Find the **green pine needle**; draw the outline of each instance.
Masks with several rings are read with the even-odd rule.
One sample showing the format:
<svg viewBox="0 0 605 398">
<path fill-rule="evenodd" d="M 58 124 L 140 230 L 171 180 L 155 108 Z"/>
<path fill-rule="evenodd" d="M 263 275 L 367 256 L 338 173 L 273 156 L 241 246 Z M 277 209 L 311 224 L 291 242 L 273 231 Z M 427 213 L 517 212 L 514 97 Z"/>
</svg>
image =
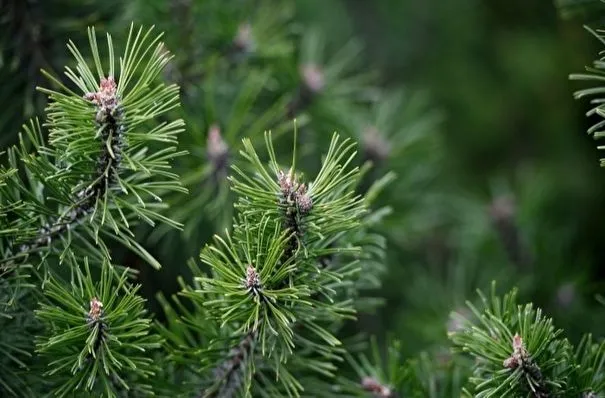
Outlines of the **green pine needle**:
<svg viewBox="0 0 605 398">
<path fill-rule="evenodd" d="M 48 301 L 41 304 L 39 309 L 35 311 L 36 315 L 45 325 L 45 335 L 38 338 L 37 351 L 49 360 L 46 375 L 59 381 L 52 387 L 57 396 L 67 396 L 76 391 L 96 391 L 110 397 L 117 397 L 120 391 L 129 390 L 129 380 L 133 380 L 139 387 L 145 385 L 145 379 L 153 376 L 155 371 L 150 352 L 160 347 L 161 337 L 149 333 L 151 321 L 145 317 L 144 300 L 136 294 L 140 286 L 131 286 L 128 282 L 128 269 L 120 273 L 107 262 L 102 265 L 100 278 L 96 282 L 88 262 L 85 258 L 83 264 L 76 268 L 73 278 L 68 284 L 53 277 L 46 283 L 44 293 Z"/>
</svg>

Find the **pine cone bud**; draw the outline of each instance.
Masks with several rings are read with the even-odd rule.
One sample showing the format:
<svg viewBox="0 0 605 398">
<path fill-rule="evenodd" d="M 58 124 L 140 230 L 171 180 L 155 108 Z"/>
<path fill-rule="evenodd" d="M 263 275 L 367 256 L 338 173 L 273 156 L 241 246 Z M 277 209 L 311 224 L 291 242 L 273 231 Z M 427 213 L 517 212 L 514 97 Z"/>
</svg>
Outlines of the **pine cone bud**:
<svg viewBox="0 0 605 398">
<path fill-rule="evenodd" d="M 252 52 L 255 46 L 254 39 L 252 33 L 252 26 L 248 23 L 244 23 L 239 26 L 236 36 L 233 41 L 233 44 L 236 50 L 243 53 L 248 53 Z"/>
<path fill-rule="evenodd" d="M 222 137 L 220 127 L 216 124 L 214 124 L 209 127 L 207 142 L 207 157 L 213 166 L 215 171 L 220 172 L 226 171 L 228 163 L 229 147 Z"/>
<path fill-rule="evenodd" d="M 300 70 L 300 74 L 303 81 L 304 86 L 309 92 L 313 94 L 317 94 L 323 91 L 325 87 L 325 79 L 323 71 L 315 64 L 307 64 L 301 66 Z"/>
<path fill-rule="evenodd" d="M 98 111 L 96 118 L 98 123 L 104 123 L 109 116 L 115 116 L 116 110 L 118 109 L 119 101 L 117 94 L 117 85 L 113 77 L 111 76 L 106 78 L 101 78 L 99 87 L 99 91 L 86 93 L 83 97 L 97 106 Z"/>
<path fill-rule="evenodd" d="M 282 203 L 289 205 L 295 205 L 300 213 L 300 214 L 304 215 L 309 213 L 313 206 L 313 202 L 311 197 L 308 193 L 306 184 L 298 182 L 291 169 L 288 173 L 280 171 L 278 175 L 278 182 L 282 196 Z M 290 209 L 291 212 L 296 209 Z"/>
<path fill-rule="evenodd" d="M 383 161 L 388 158 L 390 151 L 390 146 L 389 142 L 385 139 L 375 127 L 369 127 L 364 131 L 363 136 L 363 142 L 364 156 L 365 158 L 374 162 L 378 162 Z"/>
<path fill-rule="evenodd" d="M 307 191 L 307 188 L 305 184 L 301 184 L 297 190 L 295 196 L 295 200 L 298 206 L 300 213 L 304 215 L 308 214 L 312 208 L 313 204 L 312 198 L 310 196 Z"/>
<path fill-rule="evenodd" d="M 90 323 L 94 322 L 98 322 L 101 317 L 103 313 L 103 303 L 95 297 L 93 297 L 90 301 L 90 309 L 88 315 L 88 320 Z"/>
<path fill-rule="evenodd" d="M 519 364 L 518 360 L 514 357 L 509 357 L 503 363 L 504 368 L 515 369 L 519 366 Z"/>
<path fill-rule="evenodd" d="M 374 378 L 367 376 L 362 378 L 361 384 L 362 388 L 366 391 L 373 393 L 374 396 L 378 398 L 392 398 L 393 394 L 390 388 L 384 386 L 380 383 Z"/>
<path fill-rule="evenodd" d="M 503 366 L 510 369 L 514 369 L 518 367 L 523 365 L 523 363 L 527 361 L 528 357 L 528 353 L 519 334 L 515 334 L 512 344 L 513 350 L 512 355 L 503 362 Z"/>
<path fill-rule="evenodd" d="M 302 215 L 308 214 L 312 208 L 313 204 L 312 198 L 307 194 L 298 197 L 298 207 Z"/>
<path fill-rule="evenodd" d="M 252 265 L 248 265 L 246 274 L 246 278 L 244 284 L 247 289 L 255 294 L 258 294 L 258 290 L 261 288 L 261 284 L 260 277 L 255 269 Z"/>
<path fill-rule="evenodd" d="M 294 198 L 292 196 L 296 189 L 296 183 L 294 179 L 292 171 L 290 171 L 287 173 L 280 171 L 278 175 L 278 182 L 283 198 L 287 201 L 291 202 Z"/>
</svg>

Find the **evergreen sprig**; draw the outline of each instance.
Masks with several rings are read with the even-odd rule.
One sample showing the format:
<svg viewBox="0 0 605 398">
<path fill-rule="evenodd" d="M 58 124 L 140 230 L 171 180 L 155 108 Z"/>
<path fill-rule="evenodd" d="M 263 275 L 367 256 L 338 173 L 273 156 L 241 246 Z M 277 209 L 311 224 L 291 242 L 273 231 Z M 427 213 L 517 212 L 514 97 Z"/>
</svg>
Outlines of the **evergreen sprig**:
<svg viewBox="0 0 605 398">
<path fill-rule="evenodd" d="M 136 294 L 141 286 L 131 286 L 128 281 L 128 270 L 119 272 L 106 261 L 97 280 L 93 275 L 86 259 L 81 268 L 75 268 L 72 280 L 67 283 L 51 276 L 46 284 L 44 293 L 48 300 L 35 311 L 36 315 L 46 325 L 46 333 L 37 342 L 37 351 L 48 359 L 48 370 L 45 375 L 61 381 L 52 387 L 56 396 L 67 396 L 77 391 L 93 391 L 104 396 L 115 397 L 133 387 L 136 393 L 153 394 L 145 379 L 154 375 L 154 366 L 149 352 L 160 347 L 161 339 L 157 334 L 149 334 L 151 321 L 145 317 L 144 300 Z"/>
<path fill-rule="evenodd" d="M 577 90 L 574 94 L 574 98 L 578 99 L 589 98 L 591 107 L 586 113 L 586 117 L 594 117 L 597 121 L 586 131 L 596 139 L 599 139 L 605 135 L 603 128 L 605 125 L 605 102 L 603 94 L 605 93 L 605 87 L 597 84 L 605 80 L 605 56 L 602 56 L 593 62 L 592 67 L 586 67 L 586 73 L 577 73 L 569 75 L 571 80 L 588 81 L 598 85 L 589 88 Z M 586 27 L 589 32 L 603 44 L 605 44 L 605 30 L 601 29 L 593 29 Z M 605 166 L 605 159 L 601 159 L 601 166 Z M 605 146 L 599 146 L 598 149 L 605 149 Z"/>
<path fill-rule="evenodd" d="M 451 338 L 455 346 L 474 357 L 476 361 L 470 383 L 470 392 L 477 397 L 527 396 L 536 397 L 553 397 L 569 390 L 568 375 L 574 369 L 570 343 L 561 336 L 562 330 L 555 328 L 551 319 L 544 316 L 540 308 L 534 308 L 532 304 L 518 305 L 516 301 L 516 289 L 501 298 L 497 297 L 494 283 L 489 298 L 479 291 L 483 307 L 482 311 L 472 304 L 468 304 L 475 318 L 463 330 L 452 332 Z"/>
<path fill-rule="evenodd" d="M 175 174 L 169 171 L 171 160 L 180 154 L 175 149 L 176 135 L 183 130 L 183 120 L 154 124 L 153 120 L 178 105 L 178 87 L 157 82 L 157 76 L 170 58 L 159 42 L 160 36 L 153 38 L 152 31 L 135 30 L 132 25 L 124 54 L 119 59 L 117 68 L 111 36 L 107 36 L 109 64 L 106 71 L 102 67 L 94 29 L 88 30 L 95 74 L 88 66 L 83 56 L 73 43 L 67 45 L 77 61 L 75 70 L 67 67 L 65 73 L 75 88 L 70 88 L 47 74 L 60 88 L 62 92 L 39 88 L 49 96 L 50 103 L 47 109 L 48 145 L 44 141 L 41 124 L 35 120 L 23 128 L 28 140 L 8 150 L 9 168 L 3 169 L 4 185 L 0 187 L 0 204 L 11 212 L 7 216 L 9 222 L 2 227 L 3 264 L 24 262 L 31 253 L 50 251 L 61 254 L 61 260 L 74 254 L 70 249 L 73 243 L 85 252 L 96 252 L 96 258 L 109 257 L 108 249 L 101 239 L 106 237 L 120 241 L 159 268 L 159 264 L 135 240 L 131 229 L 140 219 L 153 225 L 157 220 L 178 226 L 160 213 L 163 206 L 157 192 L 183 190 Z M 24 170 L 25 180 L 15 170 Z M 153 147 L 159 142 L 165 146 L 160 149 Z M 28 151 L 30 142 L 35 152 Z M 61 240 L 60 248 L 53 244 Z"/>
<path fill-rule="evenodd" d="M 266 145 L 269 158 L 268 167 L 264 165 L 250 141 L 244 139 L 244 149 L 241 154 L 255 172 L 251 175 L 238 167 L 233 167 L 232 188 L 239 196 L 232 233 L 215 237 L 214 243 L 202 249 L 201 260 L 210 266 L 211 274 L 195 278 L 201 288 L 184 292 L 217 326 L 205 336 L 210 338 L 209 344 L 199 354 L 204 360 L 200 367 L 203 396 L 231 396 L 235 393 L 289 396 L 301 396 L 315 390 L 303 384 L 302 380 L 312 374 L 328 380 L 335 376 L 336 367 L 333 363 L 341 359 L 344 351 L 334 333 L 345 319 L 354 319 L 353 300 L 344 292 L 353 289 L 365 257 L 355 258 L 360 249 L 351 243 L 360 237 L 348 233 L 360 229 L 360 220 L 367 212 L 363 198 L 355 193 L 360 174 L 358 169 L 350 167 L 354 155 L 353 144 L 335 135 L 315 179 L 306 184 L 301 174 L 296 172 L 296 150 L 291 166 L 285 169 L 279 165 L 270 135 L 266 134 Z M 178 346 L 188 345 L 181 338 L 175 337 Z M 336 261 L 324 262 L 326 256 Z M 215 376 L 204 377 L 205 372 Z"/>
<path fill-rule="evenodd" d="M 77 65 L 64 71 L 70 82 L 65 84 L 45 72 L 59 90 L 39 88 L 49 99 L 45 124 L 35 119 L 24 125 L 19 143 L 6 151 L 7 164 L 0 166 L 0 312 L 2 323 L 0 342 L 13 342 L 4 351 L 0 366 L 7 369 L 0 377 L 0 394 L 37 396 L 40 392 L 51 388 L 59 394 L 70 394 L 75 390 L 112 396 L 129 389 L 134 394 L 148 395 L 151 391 L 146 383 L 132 380 L 150 375 L 150 360 L 136 351 L 141 348 L 157 348 L 159 338 L 146 336 L 149 322 L 143 318 L 143 300 L 135 295 L 138 288 L 126 287 L 124 274 L 115 282 L 105 273 L 111 261 L 110 239 L 122 243 L 155 267 L 160 265 L 135 238 L 134 228 L 141 220 L 153 225 L 158 222 L 180 226 L 162 214 L 165 207 L 160 196 L 171 191 L 184 191 L 176 175 L 170 171 L 172 160 L 183 153 L 176 150 L 176 137 L 183 129 L 184 121 L 167 119 L 159 123 L 154 121 L 179 105 L 177 87 L 159 81 L 159 74 L 170 58 L 153 30 L 135 29 L 131 26 L 123 55 L 116 59 L 112 38 L 107 35 L 107 66 L 103 67 L 94 28 L 88 31 L 91 55 L 88 61 L 71 41 L 68 46 Z M 79 313 L 66 314 L 82 301 L 82 292 L 65 282 L 65 275 L 92 283 L 87 264 L 93 269 L 100 268 L 104 278 L 98 286 L 126 289 L 124 302 L 107 314 L 108 324 L 96 319 L 92 307 L 88 326 L 85 317 L 80 329 L 72 328 L 83 315 Z M 38 346 L 40 352 L 50 354 L 53 365 L 51 381 L 42 378 L 41 362 L 34 355 L 34 335 L 42 336 Z M 113 302 L 104 289 L 104 298 L 87 297 L 88 302 L 100 315 L 103 306 Z M 52 306 L 41 294 L 60 295 L 62 304 L 71 303 L 73 307 Z M 44 325 L 34 318 L 33 311 L 38 301 L 44 303 L 40 313 Z M 84 261 L 87 265 L 85 276 L 77 273 Z M 22 328 L 22 334 L 12 336 L 15 326 Z"/>
<path fill-rule="evenodd" d="M 384 352 L 373 337 L 370 347 L 370 357 L 362 354 L 355 358 L 347 354 L 355 378 L 339 377 L 338 393 L 348 397 L 355 396 L 380 398 L 397 397 L 430 397 L 434 398 L 448 396 L 479 397 L 597 397 L 602 395 L 604 383 L 605 343 L 602 339 L 595 342 L 591 334 L 585 335 L 574 350 L 572 346 L 562 335 L 562 330 L 554 328 L 551 319 L 542 315 L 542 311 L 531 304 L 519 305 L 516 300 L 516 289 L 501 297 L 497 295 L 494 282 L 490 295 L 486 296 L 479 290 L 483 309 L 469 303 L 470 312 L 464 315 L 454 314 L 458 325 L 449 335 L 455 347 L 453 351 L 429 350 L 407 359 L 401 355 L 402 346 L 398 340 L 387 339 Z"/>
</svg>

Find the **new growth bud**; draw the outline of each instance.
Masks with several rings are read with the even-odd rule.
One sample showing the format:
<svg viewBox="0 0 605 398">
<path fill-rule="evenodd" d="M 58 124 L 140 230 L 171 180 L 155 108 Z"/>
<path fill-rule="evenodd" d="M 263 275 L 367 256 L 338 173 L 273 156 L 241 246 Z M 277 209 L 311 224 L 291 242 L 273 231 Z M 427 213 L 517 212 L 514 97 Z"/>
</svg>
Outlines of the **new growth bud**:
<svg viewBox="0 0 605 398">
<path fill-rule="evenodd" d="M 390 144 L 380 133 L 376 127 L 370 127 L 365 129 L 362 137 L 363 141 L 363 146 L 365 158 L 374 162 L 382 161 L 388 158 L 390 151 Z"/>
<path fill-rule="evenodd" d="M 99 123 L 106 123 L 109 117 L 115 117 L 119 106 L 119 99 L 117 93 L 117 84 L 112 76 L 105 78 L 101 78 L 99 87 L 99 91 L 86 93 L 83 97 L 97 106 L 97 110 L 96 121 Z"/>
<path fill-rule="evenodd" d="M 313 204 L 312 198 L 310 196 L 307 191 L 307 188 L 305 184 L 301 184 L 297 190 L 295 194 L 295 199 L 297 203 L 298 208 L 301 214 L 308 214 L 312 208 Z"/>
<path fill-rule="evenodd" d="M 292 194 L 295 190 L 295 183 L 293 178 L 292 171 L 285 173 L 281 170 L 278 175 L 278 182 L 284 199 L 288 200 L 291 198 Z"/>
<path fill-rule="evenodd" d="M 279 202 L 284 212 L 283 226 L 285 230 L 292 234 L 290 237 L 288 245 L 284 253 L 285 258 L 289 258 L 294 254 L 298 246 L 298 241 L 303 234 L 303 227 L 300 216 L 305 216 L 313 209 L 313 201 L 306 185 L 298 182 L 292 170 L 286 173 L 282 171 L 279 172 L 277 178 L 280 189 Z"/>
<path fill-rule="evenodd" d="M 98 322 L 100 319 L 103 313 L 103 303 L 95 297 L 93 297 L 90 301 L 90 309 L 88 313 L 88 322 L 91 323 Z"/>
<path fill-rule="evenodd" d="M 524 378 L 533 392 L 536 398 L 545 398 L 550 397 L 548 386 L 537 363 L 533 359 L 527 350 L 522 338 L 518 333 L 513 337 L 512 346 L 513 351 L 512 355 L 503 361 L 503 367 L 513 370 L 520 369 L 524 374 Z"/>
<path fill-rule="evenodd" d="M 524 363 L 527 362 L 529 356 L 522 339 L 519 334 L 515 334 L 512 344 L 513 352 L 511 356 L 504 361 L 503 366 L 510 369 L 515 369 L 520 366 L 523 366 Z"/>
<path fill-rule="evenodd" d="M 322 92 L 325 86 L 325 80 L 323 71 L 315 64 L 308 64 L 301 66 L 300 71 L 301 77 L 305 86 L 311 93 L 316 94 Z"/>
<path fill-rule="evenodd" d="M 295 97 L 288 105 L 288 116 L 292 118 L 298 113 L 307 108 L 313 101 L 315 97 L 325 91 L 326 84 L 324 71 L 320 67 L 314 64 L 305 64 L 300 66 L 299 73 L 301 79 L 301 83 L 299 87 L 298 92 Z"/>
<path fill-rule="evenodd" d="M 215 178 L 226 173 L 228 165 L 229 151 L 229 147 L 222 137 L 220 127 L 216 124 L 212 124 L 208 132 L 207 145 L 207 156 L 215 171 Z"/>
<path fill-rule="evenodd" d="M 115 177 L 115 172 L 106 173 L 108 166 L 113 166 L 114 170 L 117 170 L 122 159 L 122 151 L 124 144 L 123 138 L 125 126 L 121 122 L 121 110 L 120 101 L 117 90 L 117 85 L 113 77 L 111 76 L 105 78 L 101 78 L 98 91 L 87 93 L 82 97 L 96 105 L 97 111 L 95 119 L 98 124 L 105 126 L 101 130 L 102 143 L 101 146 L 102 150 L 97 165 L 97 173 L 106 175 L 107 182 L 112 183 Z"/>
<path fill-rule="evenodd" d="M 282 196 L 282 203 L 289 205 L 295 206 L 301 214 L 308 214 L 311 210 L 313 206 L 313 202 L 311 197 L 308 192 L 306 184 L 298 182 L 293 174 L 292 169 L 287 173 L 280 171 L 278 175 L 278 184 L 279 184 Z"/>
<path fill-rule="evenodd" d="M 388 387 L 383 385 L 378 381 L 374 378 L 367 376 L 362 378 L 361 384 L 362 388 L 366 391 L 373 393 L 374 397 L 379 398 L 393 398 L 394 396 L 392 390 Z"/>
<path fill-rule="evenodd" d="M 233 44 L 236 50 L 246 54 L 251 52 L 254 50 L 255 44 L 252 32 L 252 26 L 248 23 L 244 23 L 239 26 L 236 36 L 233 41 Z"/>
<path fill-rule="evenodd" d="M 256 295 L 258 295 L 258 292 L 261 287 L 261 283 L 260 278 L 256 270 L 252 265 L 248 265 L 246 273 L 246 277 L 244 283 L 245 287 Z"/>
</svg>

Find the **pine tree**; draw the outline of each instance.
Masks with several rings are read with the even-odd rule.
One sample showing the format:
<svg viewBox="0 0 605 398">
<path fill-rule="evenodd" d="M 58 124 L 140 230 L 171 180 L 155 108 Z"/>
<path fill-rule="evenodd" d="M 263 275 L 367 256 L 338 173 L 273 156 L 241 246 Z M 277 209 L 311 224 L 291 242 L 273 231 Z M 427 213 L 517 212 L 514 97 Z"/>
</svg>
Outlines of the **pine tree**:
<svg viewBox="0 0 605 398">
<path fill-rule="evenodd" d="M 557 286 L 568 260 L 567 247 L 547 248 L 557 230 L 545 236 L 543 227 L 525 213 L 539 202 L 530 187 L 551 182 L 537 171 L 515 186 L 498 185 L 487 205 L 458 191 L 455 183 L 443 180 L 442 145 L 436 133 L 442 116 L 420 91 L 379 89 L 367 67 L 353 64 L 362 49 L 355 40 L 336 46 L 318 30 L 300 27 L 290 1 L 277 10 L 273 2 L 129 2 L 110 22 L 117 32 L 130 18 L 158 24 L 166 35 L 132 27 L 125 38 L 107 36 L 107 45 L 97 42 L 95 30 L 87 30 L 90 50 L 81 52 L 72 41 L 67 47 L 76 60 L 66 70 L 67 82 L 46 71 L 52 89 L 38 89 L 49 98 L 45 118 L 25 123 L 18 144 L 8 148 L 0 175 L 0 284 L 0 396 L 286 396 L 327 397 L 564 396 L 593 397 L 605 394 L 604 345 L 598 335 L 568 335 L 538 306 L 518 303 L 516 285 L 525 297 L 557 287 L 557 306 L 575 313 L 571 303 L 582 306 L 580 327 L 598 331 L 603 306 L 579 302 L 578 282 Z M 500 297 L 493 286 L 489 295 L 473 294 L 477 286 L 489 286 L 494 278 L 509 292 Z M 157 291 L 157 279 L 178 280 L 178 293 Z M 400 308 L 384 301 L 404 301 Z M 358 334 L 363 329 L 378 336 Z"/>
</svg>

